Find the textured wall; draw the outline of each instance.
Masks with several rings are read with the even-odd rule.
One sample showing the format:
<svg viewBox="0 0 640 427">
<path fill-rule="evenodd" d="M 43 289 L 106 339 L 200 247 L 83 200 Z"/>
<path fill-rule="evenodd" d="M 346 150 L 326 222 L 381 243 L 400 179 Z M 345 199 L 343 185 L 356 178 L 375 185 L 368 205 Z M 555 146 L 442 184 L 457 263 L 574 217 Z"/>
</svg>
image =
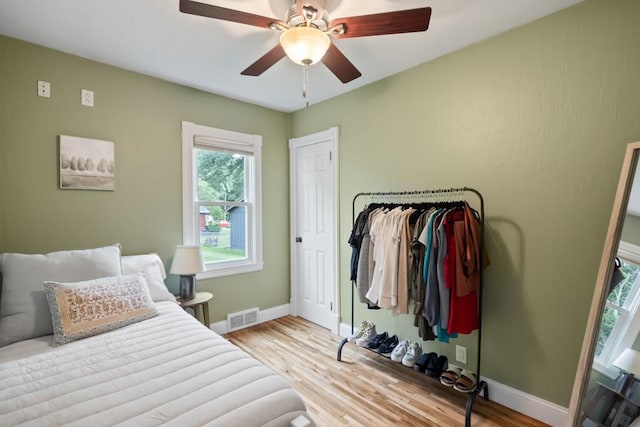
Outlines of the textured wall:
<svg viewBox="0 0 640 427">
<path fill-rule="evenodd" d="M 288 235 L 288 195 L 281 189 L 288 188 L 287 115 L 137 74 L 0 36 L 0 195 L 0 250 L 15 252 L 39 252 L 97 246 L 120 241 L 126 254 L 158 251 L 169 268 L 175 245 L 182 241 L 181 154 L 181 120 L 263 136 L 263 209 L 270 214 L 264 216 L 265 268 L 261 272 L 214 280 L 199 281 L 199 289 L 214 292 L 211 321 L 226 319 L 226 313 L 258 306 L 268 308 L 289 302 L 289 270 L 288 241 L 280 236 Z M 58 190 L 57 138 L 59 134 L 111 140 L 115 143 L 116 169 L 116 192 Z M 95 107 L 90 108 L 79 105 L 81 87 L 95 91 Z M 36 80 L 50 81 L 52 98 L 48 99 L 36 97 Z M 177 277 L 170 275 L 172 286 L 177 285 Z"/>
<path fill-rule="evenodd" d="M 351 199 L 356 192 L 467 186 L 477 187 L 486 197 L 486 240 L 492 263 L 486 271 L 482 364 L 482 374 L 492 379 L 567 407 L 616 185 L 626 144 L 640 139 L 640 91 L 638 41 L 640 37 L 640 2 L 633 0 L 589 1 L 541 20 L 294 114 L 292 125 L 293 137 L 338 125 L 340 129 L 341 255 L 342 317 L 349 320 L 348 245 Z M 378 321 L 379 327 L 415 339 L 415 330 L 408 319 L 357 309 L 356 322 L 366 317 Z"/>
</svg>

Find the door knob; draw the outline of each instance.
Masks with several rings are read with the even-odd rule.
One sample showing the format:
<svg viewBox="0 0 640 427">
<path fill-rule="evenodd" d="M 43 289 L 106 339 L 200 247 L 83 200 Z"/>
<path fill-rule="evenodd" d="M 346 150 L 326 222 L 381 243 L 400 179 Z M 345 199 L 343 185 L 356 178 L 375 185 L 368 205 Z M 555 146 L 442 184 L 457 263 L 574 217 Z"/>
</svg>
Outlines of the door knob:
<svg viewBox="0 0 640 427">
<path fill-rule="evenodd" d="M 298 238 L 297 236 L 295 240 L 297 243 L 301 243 L 302 241 L 302 237 L 298 236 Z"/>
</svg>

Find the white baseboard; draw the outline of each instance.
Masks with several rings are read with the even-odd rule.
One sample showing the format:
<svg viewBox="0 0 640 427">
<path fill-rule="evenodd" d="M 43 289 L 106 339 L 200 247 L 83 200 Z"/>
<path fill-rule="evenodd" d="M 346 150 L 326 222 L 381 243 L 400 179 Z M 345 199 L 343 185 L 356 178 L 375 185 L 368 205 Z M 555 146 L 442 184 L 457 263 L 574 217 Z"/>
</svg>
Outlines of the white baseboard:
<svg viewBox="0 0 640 427">
<path fill-rule="evenodd" d="M 561 406 L 503 384 L 497 382 L 487 378 L 481 377 L 488 384 L 489 396 L 490 400 L 555 427 L 561 427 L 565 426 L 568 415 L 568 409 Z"/>
<path fill-rule="evenodd" d="M 336 313 L 335 313 L 331 316 L 333 316 L 330 329 L 332 334 L 337 335 L 341 334 L 340 333 L 340 329 L 342 324 L 340 321 L 340 315 Z"/>
<path fill-rule="evenodd" d="M 269 308 L 259 311 L 258 319 L 258 323 L 262 323 L 282 317 L 286 316 L 290 314 L 290 304 L 284 304 L 279 306 Z M 228 332 L 227 320 L 217 322 L 210 324 L 210 329 L 219 334 L 222 335 Z"/>
<path fill-rule="evenodd" d="M 480 377 L 488 384 L 489 396 L 490 400 L 555 427 L 560 427 L 565 426 L 568 415 L 568 409 L 530 394 L 518 390 L 485 377 Z M 351 324 L 347 323 L 340 323 L 340 336 L 345 337 L 351 335 Z"/>
</svg>

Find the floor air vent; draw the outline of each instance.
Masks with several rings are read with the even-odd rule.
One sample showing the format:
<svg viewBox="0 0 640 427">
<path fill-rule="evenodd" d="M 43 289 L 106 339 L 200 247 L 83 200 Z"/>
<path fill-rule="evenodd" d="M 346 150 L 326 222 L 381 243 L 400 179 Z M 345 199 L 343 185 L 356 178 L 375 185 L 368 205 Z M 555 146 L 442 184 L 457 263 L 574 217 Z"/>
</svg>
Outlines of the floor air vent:
<svg viewBox="0 0 640 427">
<path fill-rule="evenodd" d="M 232 331 L 253 325 L 258 323 L 258 318 L 259 308 L 258 307 L 235 313 L 231 313 L 227 315 L 227 330 Z"/>
</svg>

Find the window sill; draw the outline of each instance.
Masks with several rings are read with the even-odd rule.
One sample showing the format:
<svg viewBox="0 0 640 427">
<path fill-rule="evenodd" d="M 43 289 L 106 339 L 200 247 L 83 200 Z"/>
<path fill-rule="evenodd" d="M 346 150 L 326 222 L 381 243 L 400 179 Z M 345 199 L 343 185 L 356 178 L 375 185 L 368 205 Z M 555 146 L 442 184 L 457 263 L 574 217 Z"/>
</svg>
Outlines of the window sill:
<svg viewBox="0 0 640 427">
<path fill-rule="evenodd" d="M 615 380 L 619 375 L 619 371 L 611 366 L 607 367 L 599 363 L 594 361 L 593 365 L 593 369 L 600 373 L 601 374 L 612 380 Z"/>
<path fill-rule="evenodd" d="M 252 272 L 261 271 L 263 268 L 263 262 L 225 267 L 219 267 L 214 269 L 208 270 L 202 273 L 198 273 L 196 277 L 198 281 L 199 280 L 217 278 Z"/>
</svg>

